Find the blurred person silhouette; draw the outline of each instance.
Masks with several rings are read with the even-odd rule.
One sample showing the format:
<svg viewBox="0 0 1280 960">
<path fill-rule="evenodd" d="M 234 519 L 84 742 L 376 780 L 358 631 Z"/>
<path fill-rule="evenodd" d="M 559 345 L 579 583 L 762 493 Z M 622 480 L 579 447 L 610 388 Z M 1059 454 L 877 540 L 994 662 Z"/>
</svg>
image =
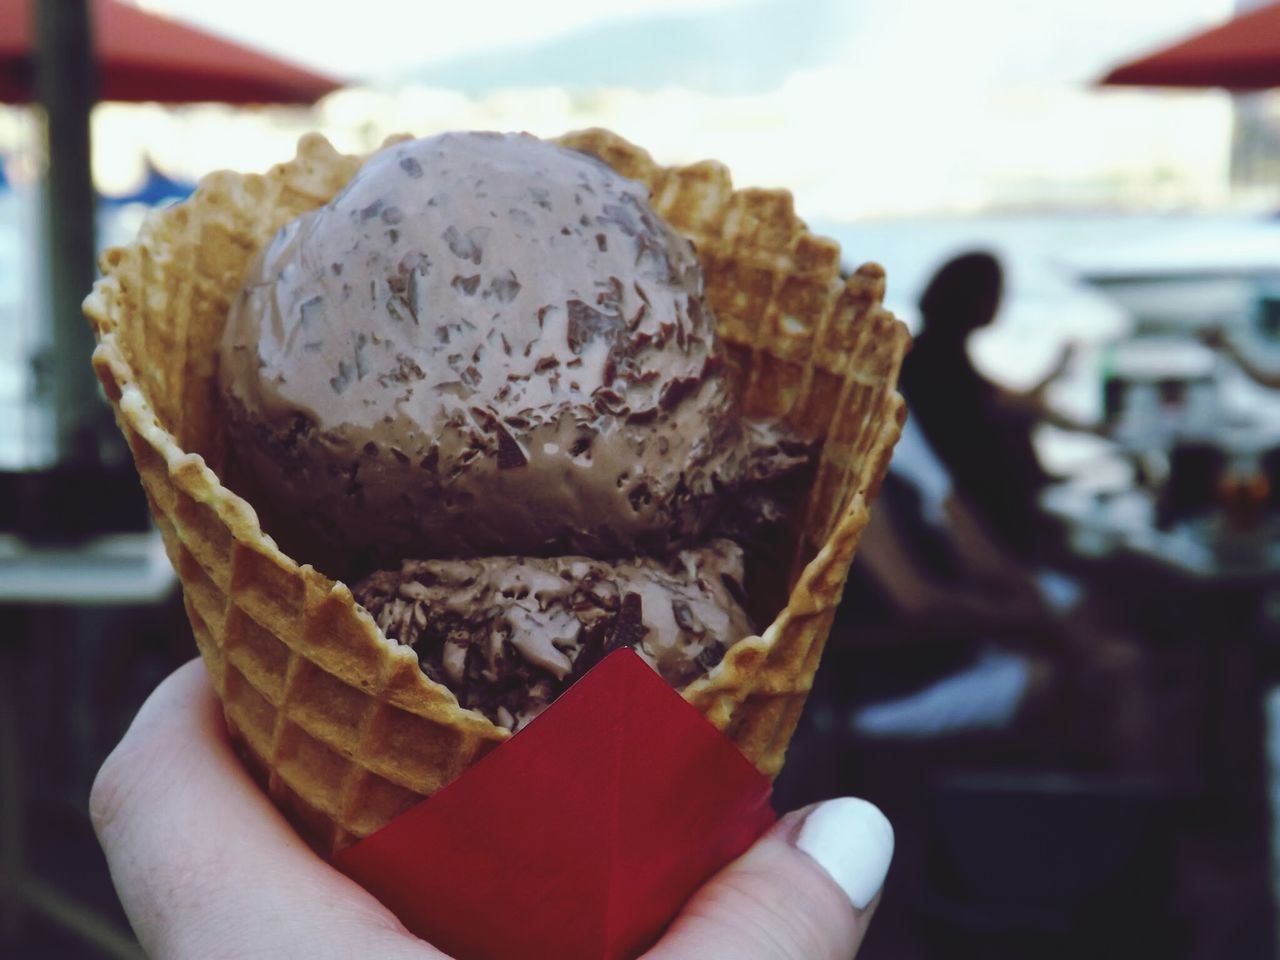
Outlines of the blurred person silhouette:
<svg viewBox="0 0 1280 960">
<path fill-rule="evenodd" d="M 1280 390 L 1280 367 L 1270 367 L 1260 364 L 1221 326 L 1213 326 L 1198 332 L 1198 339 L 1207 346 L 1217 351 L 1231 362 L 1254 383 L 1266 389 Z M 1274 445 L 1259 456 L 1258 464 L 1266 481 L 1265 501 L 1272 509 L 1280 507 L 1280 446 Z M 1200 478 L 1202 486 L 1212 487 L 1209 491 L 1200 490 L 1196 505 L 1202 507 L 1207 502 L 1216 502 L 1216 495 L 1221 493 L 1222 467 L 1227 455 L 1221 450 L 1214 446 L 1201 454 L 1201 460 L 1210 461 L 1210 466 L 1202 468 L 1202 473 L 1212 472 L 1208 480 Z M 1175 503 L 1172 513 L 1176 517 L 1179 504 Z"/>
<path fill-rule="evenodd" d="M 1080 583 L 1056 571 L 1035 568 L 1004 547 L 958 491 L 914 419 L 908 418 L 855 559 L 824 658 L 774 796 L 785 806 L 801 805 L 815 798 L 853 790 L 879 804 L 901 829 L 896 882 L 891 876 L 887 929 L 917 931 L 924 911 L 933 902 L 931 862 L 943 849 L 930 832 L 930 810 L 941 799 L 937 788 L 952 771 L 1088 771 L 1101 776 L 1162 775 L 1162 759 L 1150 746 L 1160 738 L 1150 664 L 1136 639 L 1116 627 Z M 1115 893 L 1102 872 L 1090 892 Z"/>
<path fill-rule="evenodd" d="M 920 299 L 922 327 L 902 368 L 900 386 L 917 423 L 963 495 L 1005 545 L 1024 557 L 1053 536 L 1053 525 L 1038 509 L 1039 494 L 1055 478 L 1042 467 L 1033 444 L 1033 431 L 1041 422 L 1071 430 L 1095 430 L 1055 412 L 1045 400 L 1047 389 L 1066 371 L 1077 350 L 1074 344 L 1066 344 L 1049 374 L 1024 393 L 1003 388 L 986 378 L 973 363 L 968 347 L 969 336 L 994 322 L 1001 300 L 1003 281 L 1000 263 L 991 253 L 976 251 L 955 257 L 937 270 Z"/>
<path fill-rule="evenodd" d="M 1058 762 L 1095 770 L 1141 770 L 1150 762 L 1151 704 L 1140 646 L 1110 619 L 1079 582 L 1056 570 L 1032 567 L 1002 544 L 958 490 L 914 420 L 908 419 L 854 562 L 803 729 L 791 746 L 798 759 L 786 783 L 791 804 L 854 785 L 843 779 L 853 767 L 838 751 L 874 744 L 918 745 L 929 754 L 945 745 L 952 760 L 965 756 L 966 745 L 978 749 L 969 759 L 994 755 L 1042 764 Z"/>
<path fill-rule="evenodd" d="M 906 696 L 863 707 L 853 719 L 854 729 L 866 734 L 930 736 L 1012 728 L 1027 721 L 1057 743 L 1041 742 L 1038 751 L 1056 747 L 1098 766 L 1129 765 L 1141 751 L 1143 699 L 1135 672 L 1139 653 L 1131 639 L 1115 628 L 1081 583 L 1057 570 L 1029 565 L 1003 545 L 957 487 L 919 429 L 908 420 L 872 520 L 864 536 L 850 583 L 856 603 L 844 605 L 844 615 L 887 622 L 903 648 L 933 649 L 934 668 L 918 651 L 909 655 L 919 680 L 933 677 Z M 1043 725 L 1047 719 L 1058 728 L 1050 733 Z"/>
<path fill-rule="evenodd" d="M 118 894 L 146 955 L 158 960 L 206 957 L 304 957 L 315 960 L 370 956 L 388 960 L 450 960 L 445 954 L 411 935 L 383 904 L 312 851 L 279 813 L 239 759 L 201 660 L 194 660 L 160 683 L 97 775 L 90 798 L 90 812 Z M 789 960 L 793 958 L 853 958 L 877 906 L 894 847 L 893 829 L 880 811 L 862 799 L 838 798 L 789 813 L 698 891 L 643 960 Z"/>
<path fill-rule="evenodd" d="M 1269 368 L 1261 365 L 1254 359 L 1221 327 L 1213 326 L 1199 332 L 1198 337 L 1205 345 L 1217 351 L 1228 359 L 1256 384 L 1265 388 L 1280 390 L 1280 368 Z"/>
</svg>

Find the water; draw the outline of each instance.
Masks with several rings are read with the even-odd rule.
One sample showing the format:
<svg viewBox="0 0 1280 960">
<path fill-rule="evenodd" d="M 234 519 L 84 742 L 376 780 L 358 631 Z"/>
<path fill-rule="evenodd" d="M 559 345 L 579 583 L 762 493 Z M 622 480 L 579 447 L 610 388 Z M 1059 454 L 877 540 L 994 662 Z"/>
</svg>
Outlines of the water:
<svg viewBox="0 0 1280 960">
<path fill-rule="evenodd" d="M 1072 340 L 1084 346 L 1074 366 L 1051 396 L 1067 412 L 1088 420 L 1100 412 L 1099 372 L 1101 345 L 1126 331 L 1132 323 L 1122 309 L 1079 279 L 1079 264 L 1131 261 L 1150 269 L 1153 256 L 1191 269 L 1204 247 L 1235 263 L 1255 265 L 1270 256 L 1274 244 L 1280 244 L 1280 228 L 1258 218 L 1228 215 L 1062 214 L 1054 215 L 915 218 L 844 223 L 815 222 L 812 228 L 839 241 L 849 266 L 873 259 L 885 267 L 888 278 L 887 305 L 914 329 L 918 323 L 915 302 L 935 269 L 956 253 L 983 248 L 999 257 L 1006 271 L 1005 298 L 997 323 L 974 338 L 975 361 L 988 375 L 1014 388 L 1036 382 L 1054 363 L 1063 344 Z M 34 199 L 11 190 L 0 192 L 0 470 L 37 467 L 50 453 L 45 422 L 33 400 L 34 382 L 26 359 L 42 339 L 39 304 Z M 99 228 L 104 244 L 125 242 L 136 231 L 143 211 L 133 206 L 106 212 Z"/>
<path fill-rule="evenodd" d="M 36 192 L 22 189 L 0 189 L 0 471 L 38 469 L 50 465 L 55 455 L 52 413 L 41 394 L 49 385 L 40 383 L 32 362 L 47 343 L 46 299 L 41 280 L 40 212 Z M 137 204 L 103 209 L 99 215 L 99 248 L 125 243 L 135 235 L 146 210 Z M 86 376 L 93 376 L 86 365 Z"/>
<path fill-rule="evenodd" d="M 1095 269 L 1100 261 L 1129 262 L 1146 271 L 1159 266 L 1143 253 L 1158 248 L 1164 259 L 1192 270 L 1203 246 L 1219 249 L 1232 238 L 1242 241 L 1232 251 L 1241 264 L 1257 265 L 1256 249 L 1269 255 L 1271 244 L 1280 243 L 1280 226 L 1260 232 L 1258 218 L 1226 215 L 1060 215 L 919 218 L 842 224 L 816 223 L 813 229 L 839 240 L 849 265 L 872 259 L 885 266 L 889 280 L 886 304 L 914 328 L 918 320 L 916 301 L 934 271 L 954 254 L 985 249 L 1000 258 L 1005 274 L 1005 300 L 997 323 L 975 341 L 976 360 L 991 374 L 1012 385 L 1036 381 L 1067 338 L 1095 344 L 1125 332 L 1131 324 L 1123 310 L 1080 278 L 1083 268 Z"/>
<path fill-rule="evenodd" d="M 996 323 L 972 338 L 975 362 L 988 376 L 1014 389 L 1036 383 L 1051 369 L 1065 343 L 1074 342 L 1081 347 L 1067 373 L 1049 394 L 1052 403 L 1069 415 L 1088 422 L 1101 416 L 1101 373 L 1106 345 L 1131 331 L 1134 320 L 1117 303 L 1081 279 L 1084 273 L 1121 272 L 1152 273 L 1165 268 L 1185 274 L 1233 269 L 1256 271 L 1271 263 L 1280 269 L 1280 222 L 1251 216 L 1223 214 L 1063 214 L 1055 215 L 899 219 L 845 224 L 815 223 L 813 228 L 840 241 L 848 266 L 873 259 L 886 268 L 888 283 L 886 304 L 914 330 L 918 324 L 917 300 L 936 269 L 956 254 L 981 249 L 999 257 L 1005 272 L 1005 297 Z M 1218 369 L 1228 407 L 1265 407 L 1280 423 L 1280 396 L 1262 394 L 1233 369 Z M 1243 327 L 1250 319 L 1242 314 L 1234 320 Z M 1058 449 L 1073 441 L 1057 436 Z"/>
<path fill-rule="evenodd" d="M 19 191 L 0 189 L 0 470 L 23 469 L 47 460 L 52 450 L 51 421 L 31 402 L 36 390 L 30 359 L 36 349 L 39 330 L 37 319 L 40 314 L 37 255 L 38 211 L 32 197 Z"/>
</svg>

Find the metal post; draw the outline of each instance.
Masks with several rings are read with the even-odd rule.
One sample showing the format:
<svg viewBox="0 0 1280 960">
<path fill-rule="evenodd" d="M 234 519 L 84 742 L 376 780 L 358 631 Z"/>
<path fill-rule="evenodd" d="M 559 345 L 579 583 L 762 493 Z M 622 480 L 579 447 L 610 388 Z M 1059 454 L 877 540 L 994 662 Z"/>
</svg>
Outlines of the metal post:
<svg viewBox="0 0 1280 960">
<path fill-rule="evenodd" d="M 15 941 L 20 931 L 22 907 L 19 895 L 23 864 L 23 804 L 22 765 L 18 727 L 18 712 L 14 703 L 16 686 L 11 677 L 18 659 L 16 648 L 18 642 L 16 624 L 21 620 L 8 611 L 0 608 L 0 937 Z"/>
<path fill-rule="evenodd" d="M 50 369 L 56 421 L 57 462 L 63 466 L 94 466 L 98 460 L 98 441 L 107 413 L 89 364 L 94 340 L 80 306 L 95 277 L 95 204 L 90 165 L 90 112 L 96 96 L 96 67 L 91 42 L 90 0 L 30 0 L 36 40 L 35 65 L 36 93 L 44 110 L 47 135 L 47 171 L 44 236 L 51 331 Z"/>
</svg>

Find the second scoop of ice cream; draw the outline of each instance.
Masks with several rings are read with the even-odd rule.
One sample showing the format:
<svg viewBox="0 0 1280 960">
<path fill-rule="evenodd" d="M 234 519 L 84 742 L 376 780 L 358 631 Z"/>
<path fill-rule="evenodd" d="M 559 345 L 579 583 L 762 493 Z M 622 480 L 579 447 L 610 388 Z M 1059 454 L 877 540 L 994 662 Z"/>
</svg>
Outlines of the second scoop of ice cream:
<svg viewBox="0 0 1280 960">
<path fill-rule="evenodd" d="M 717 665 L 729 647 L 754 631 L 741 603 L 743 568 L 742 551 L 729 540 L 716 540 L 701 548 L 682 551 L 667 563 L 644 558 L 606 563 L 579 556 L 544 559 L 497 557 L 463 560 L 405 561 L 399 570 L 375 572 L 352 590 L 390 639 L 413 646 L 425 673 L 453 690 L 462 705 L 476 709 L 504 727 L 517 729 L 551 703 L 566 687 L 614 649 L 631 647 L 676 688 L 682 688 Z"/>
<path fill-rule="evenodd" d="M 522 135 L 451 134 L 393 145 L 371 158 L 335 200 L 282 229 L 258 260 L 229 318 L 220 365 L 229 430 L 245 476 L 276 522 L 271 532 L 319 566 L 365 570 L 411 557 L 584 554 L 599 557 L 666 553 L 704 533 L 725 492 L 802 461 L 779 449 L 769 432 L 741 427 L 715 345 L 715 320 L 703 306 L 701 273 L 692 247 L 651 212 L 645 190 L 596 159 Z"/>
</svg>

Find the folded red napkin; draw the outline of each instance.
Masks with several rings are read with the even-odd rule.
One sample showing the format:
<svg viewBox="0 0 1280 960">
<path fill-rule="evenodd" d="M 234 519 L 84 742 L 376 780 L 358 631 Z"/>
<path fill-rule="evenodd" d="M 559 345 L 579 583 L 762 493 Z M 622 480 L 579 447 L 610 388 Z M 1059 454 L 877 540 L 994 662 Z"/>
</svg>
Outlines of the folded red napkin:
<svg viewBox="0 0 1280 960">
<path fill-rule="evenodd" d="M 709 877 L 748 848 L 776 819 L 769 805 L 771 785 L 729 741 L 629 649 L 609 655 L 537 719 L 447 787 L 335 858 L 335 864 L 386 904 L 411 931 L 459 960 L 553 960 L 624 960 L 635 957 L 656 942 L 682 905 Z"/>
</svg>

